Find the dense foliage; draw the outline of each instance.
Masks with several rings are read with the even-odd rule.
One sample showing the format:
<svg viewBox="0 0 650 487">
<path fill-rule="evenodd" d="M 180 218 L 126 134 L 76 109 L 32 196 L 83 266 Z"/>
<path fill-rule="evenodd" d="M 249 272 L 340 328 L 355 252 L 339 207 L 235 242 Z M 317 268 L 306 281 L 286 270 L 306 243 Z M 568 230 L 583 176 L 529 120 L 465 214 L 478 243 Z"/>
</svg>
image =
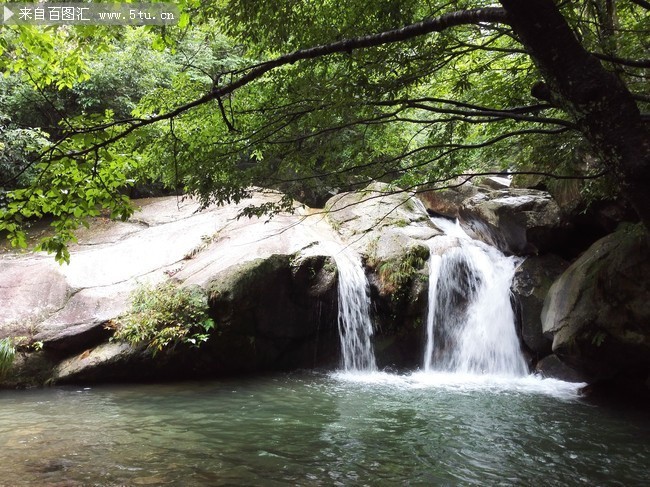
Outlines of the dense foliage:
<svg viewBox="0 0 650 487">
<path fill-rule="evenodd" d="M 502 1 L 507 13 L 484 0 L 427 1 L 416 0 L 326 1 L 184 0 L 178 3 L 184 15 L 178 27 L 162 29 L 147 27 L 3 28 L 0 69 L 8 76 L 0 82 L 0 205 L 0 225 L 15 245 L 25 245 L 24 228 L 32 219 L 52 214 L 55 233 L 42 241 L 39 247 L 67 260 L 66 244 L 79 224 L 105 210 L 114 218 L 127 218 L 131 213 L 126 188 L 152 182 L 199 196 L 204 204 L 243 199 L 254 185 L 283 189 L 288 196 L 280 204 L 248 209 L 249 214 L 290 209 L 292 197 L 315 206 L 334 192 L 361 187 L 377 179 L 408 189 L 443 187 L 459 175 L 463 180 L 482 173 L 517 172 L 587 181 L 581 186 L 596 196 L 619 190 L 621 179 L 636 179 L 620 170 L 618 156 L 598 142 L 609 129 L 603 122 L 595 128 L 582 120 L 582 110 L 598 112 L 598 105 L 580 105 L 580 95 L 564 93 L 515 14 L 517 1 Z M 586 0 L 560 2 L 561 21 L 568 23 L 580 45 L 600 60 L 640 111 L 650 107 L 648 44 L 650 20 L 647 1 Z M 439 26 L 425 34 L 411 34 L 408 26 L 423 20 Z M 396 31 L 394 41 L 376 34 Z M 551 1 L 536 0 L 534 5 L 546 8 Z"/>
</svg>

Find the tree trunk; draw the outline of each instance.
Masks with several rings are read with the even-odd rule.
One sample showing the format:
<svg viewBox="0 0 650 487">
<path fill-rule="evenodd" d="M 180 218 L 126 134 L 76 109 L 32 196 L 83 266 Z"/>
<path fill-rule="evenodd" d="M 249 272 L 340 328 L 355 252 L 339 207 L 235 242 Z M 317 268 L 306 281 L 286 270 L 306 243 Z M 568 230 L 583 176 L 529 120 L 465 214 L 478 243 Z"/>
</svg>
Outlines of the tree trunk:
<svg viewBox="0 0 650 487">
<path fill-rule="evenodd" d="M 650 127 L 643 122 L 637 105 L 628 89 L 614 74 L 607 71 L 596 58 L 588 53 L 582 46 L 552 0 L 499 0 L 508 14 L 509 21 L 520 40 L 531 56 L 548 86 L 556 103 L 573 117 L 587 140 L 604 162 L 615 174 L 624 196 L 634 208 L 646 228 L 650 230 Z"/>
</svg>

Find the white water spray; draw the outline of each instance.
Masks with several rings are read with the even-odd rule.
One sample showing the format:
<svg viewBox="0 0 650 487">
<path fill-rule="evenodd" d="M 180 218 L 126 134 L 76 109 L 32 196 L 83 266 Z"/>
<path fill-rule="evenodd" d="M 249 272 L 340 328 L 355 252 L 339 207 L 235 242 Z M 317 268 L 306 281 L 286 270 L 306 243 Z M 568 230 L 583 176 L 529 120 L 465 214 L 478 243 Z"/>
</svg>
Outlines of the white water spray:
<svg viewBox="0 0 650 487">
<path fill-rule="evenodd" d="M 371 338 L 373 334 L 373 325 L 370 315 L 369 285 L 359 255 L 341 245 L 331 242 L 321 242 L 317 246 L 310 248 L 311 253 L 317 251 L 330 256 L 335 260 L 338 271 L 338 324 L 341 347 L 343 370 L 347 372 L 375 372 L 377 368 Z"/>
<path fill-rule="evenodd" d="M 448 371 L 453 372 L 521 376 L 527 374 L 527 367 L 521 352 L 515 328 L 515 319 L 510 299 L 510 287 L 516 264 L 515 258 L 505 256 L 496 249 L 470 238 L 458 225 L 443 218 L 435 218 L 434 223 L 446 233 L 430 240 L 431 257 L 429 263 L 429 304 L 427 320 L 427 339 L 424 361 L 424 371 Z"/>
</svg>

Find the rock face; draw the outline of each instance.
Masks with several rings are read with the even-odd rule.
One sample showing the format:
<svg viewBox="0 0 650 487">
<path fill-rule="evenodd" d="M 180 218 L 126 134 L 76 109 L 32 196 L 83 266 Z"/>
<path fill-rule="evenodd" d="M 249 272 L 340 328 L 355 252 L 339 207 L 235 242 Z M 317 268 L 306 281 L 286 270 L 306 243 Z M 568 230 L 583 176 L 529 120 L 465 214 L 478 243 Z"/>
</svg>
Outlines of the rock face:
<svg viewBox="0 0 650 487">
<path fill-rule="evenodd" d="M 146 357 L 141 350 L 137 350 L 126 343 L 109 343 L 101 344 L 81 354 L 76 355 L 63 360 L 54 369 L 52 375 L 53 380 L 59 382 L 82 381 L 91 381 L 99 377 L 109 380 L 117 380 L 130 378 L 134 380 L 138 379 L 137 374 L 127 370 L 133 366 L 137 360 L 146 362 Z"/>
<path fill-rule="evenodd" d="M 562 221 L 560 208 L 548 192 L 533 189 L 505 188 L 492 179 L 479 186 L 466 183 L 454 188 L 436 191 L 422 192 L 419 196 L 428 210 L 434 213 L 453 218 L 458 218 L 462 226 L 474 237 L 498 248 L 503 252 L 510 255 L 534 255 L 560 248 L 565 242 L 566 225 Z"/>
<path fill-rule="evenodd" d="M 523 175 L 515 175 L 512 179 L 512 186 L 519 188 L 542 189 L 548 192 L 560 207 L 563 221 L 568 223 L 562 248 L 555 248 L 554 252 L 567 259 L 572 260 L 578 257 L 592 244 L 596 241 L 615 231 L 621 222 L 638 222 L 638 217 L 622 196 L 614 199 L 594 200 L 585 192 L 587 181 L 578 179 L 560 180 L 545 178 L 541 176 Z M 586 174 L 597 166 L 597 161 L 586 158 L 582 170 Z"/>
<path fill-rule="evenodd" d="M 534 256 L 526 258 L 516 269 L 511 289 L 516 304 L 516 308 L 522 341 L 533 354 L 533 358 L 537 360 L 550 354 L 551 350 L 552 340 L 543 334 L 541 316 L 545 298 L 552 284 L 569 265 L 564 260 L 552 254 L 548 254 L 544 256 Z"/>
<path fill-rule="evenodd" d="M 422 201 L 427 210 L 435 214 L 451 218 L 460 218 L 460 209 L 466 200 L 476 195 L 483 190 L 468 182 L 463 184 L 463 181 L 457 180 L 452 183 L 453 187 L 446 189 L 422 191 L 418 194 L 418 198 Z"/>
<path fill-rule="evenodd" d="M 297 258 L 286 255 L 275 254 L 265 259 L 259 259 L 235 266 L 215 276 L 208 286 L 209 303 L 219 327 L 220 339 L 208 344 L 202 352 L 215 357 L 217 369 L 249 372 L 254 370 L 310 368 L 327 365 L 334 366 L 338 363 L 338 332 L 334 325 L 337 319 L 337 272 L 335 263 L 328 257 L 321 256 Z"/>
<path fill-rule="evenodd" d="M 444 232 L 433 225 L 424 207 L 407 193 L 396 191 L 387 184 L 373 183 L 360 192 L 346 193 L 334 197 L 327 202 L 328 218 L 343 240 L 362 255 L 369 276 L 371 299 L 376 310 L 375 314 L 377 334 L 375 340 L 378 365 L 411 368 L 420 365 L 424 341 L 424 321 L 427 305 L 427 262 L 429 251 L 426 241 Z"/>
<path fill-rule="evenodd" d="M 429 253 L 424 242 L 437 235 L 443 232 L 433 225 L 424 207 L 407 193 L 393 190 L 389 185 L 381 183 L 373 183 L 360 192 L 344 193 L 329 200 L 326 207 L 331 224 L 344 242 L 362 254 L 368 268 L 375 270 L 382 263 L 395 259 L 402 259 L 411 248 L 421 253 L 425 261 Z"/>
<path fill-rule="evenodd" d="M 549 250 L 558 245 L 557 238 L 562 225 L 559 207 L 548 193 L 536 190 L 518 189 L 505 189 L 482 193 L 465 200 L 460 210 L 460 216 L 462 224 L 470 229 L 476 237 L 498 248 L 506 254 L 525 255 L 533 255 Z"/>
<path fill-rule="evenodd" d="M 555 354 L 550 354 L 537 362 L 535 369 L 536 373 L 545 378 L 552 378 L 562 380 L 568 382 L 574 382 L 579 383 L 587 381 L 587 376 L 563 363 Z"/>
<path fill-rule="evenodd" d="M 570 266 L 552 286 L 545 301 L 542 316 L 544 333 L 553 336 L 553 351 L 566 363 L 586 373 L 591 380 L 611 380 L 624 382 L 626 377 L 635 376 L 642 385 L 650 371 L 650 267 L 650 251 L 647 234 L 641 226 L 627 225 L 618 231 L 596 242 L 575 262 Z"/>
<path fill-rule="evenodd" d="M 135 380 L 194 377 L 339 365 L 337 267 L 330 254 L 318 254 L 320 243 L 360 252 L 378 268 L 383 261 L 403 259 L 404 253 L 414 248 L 423 256 L 421 242 L 437 232 L 430 224 L 425 211 L 403 194 L 365 200 L 357 194 L 340 195 L 330 206 L 330 217 L 337 231 L 323 219 L 322 213 L 297 208 L 295 215 L 277 215 L 272 220 L 236 218 L 246 204 L 262 204 L 282 197 L 278 194 L 260 193 L 240 205 L 209 208 L 198 213 L 198 203 L 169 196 L 140 201 L 141 208 L 128 223 L 98 220 L 79 234 L 79 244 L 71 248 L 71 264 L 59 267 L 50 256 L 39 254 L 8 254 L 0 257 L 0 337 L 24 337 L 12 373 L 3 384 L 13 386 L 51 382 Z M 154 357 L 140 347 L 109 341 L 113 332 L 105 326 L 130 309 L 130 294 L 141 284 L 157 284 L 172 279 L 182 286 L 201 286 L 209 295 L 209 313 L 217 325 L 207 342 L 197 350 L 179 346 L 172 352 L 162 351 Z M 376 335 L 379 365 L 413 364 L 419 355 L 420 330 L 412 327 L 413 333 L 395 339 L 399 325 L 392 324 Z M 410 290 L 422 297 L 423 283 L 411 277 L 399 287 L 404 297 L 398 307 L 383 287 L 383 280 L 370 277 L 376 284 L 373 293 L 383 295 L 391 314 L 402 320 L 418 321 L 427 303 L 409 298 Z M 367 188 L 363 195 L 375 196 L 386 189 L 380 185 Z M 345 209 L 348 202 L 360 203 Z"/>
<path fill-rule="evenodd" d="M 259 367 L 276 368 L 317 365 L 331 360 L 332 350 L 325 351 L 329 342 L 322 336 L 335 334 L 336 318 L 325 304 L 336 307 L 335 291 L 336 271 L 322 255 L 300 260 L 300 251 L 323 239 L 337 238 L 335 233 L 317 217 L 303 222 L 304 214 L 278 216 L 268 223 L 263 219 L 236 219 L 245 204 L 261 204 L 281 196 L 259 193 L 252 201 L 198 212 L 198 203 L 169 197 L 140 201 L 142 209 L 127 223 L 98 220 L 79 234 L 79 244 L 71 247 L 71 263 L 59 267 L 50 256 L 39 254 L 8 254 L 0 257 L 0 337 L 22 337 L 23 343 L 35 343 L 43 352 L 34 353 L 35 348 L 23 346 L 15 364 L 14 374 L 6 383 L 14 385 L 49 381 L 136 379 L 163 376 L 177 369 L 192 374 L 205 373 L 199 367 L 218 375 L 222 363 L 229 362 L 222 372 L 244 372 Z M 245 335 L 248 344 L 254 344 L 257 356 L 254 362 L 236 354 L 234 346 L 220 351 L 220 361 L 205 356 L 195 362 L 196 350 L 187 351 L 188 360 L 177 354 L 167 366 L 165 353 L 154 359 L 138 350 L 107 342 L 112 333 L 104 326 L 130 307 L 130 293 L 141 283 L 155 284 L 173 278 L 184 285 L 200 285 L 205 289 L 216 288 L 221 280 L 232 283 L 231 300 L 215 299 L 212 314 L 222 320 L 222 329 L 209 340 L 210 344 L 219 342 L 218 335 L 231 328 L 241 328 L 237 333 Z M 259 281 L 250 283 L 248 300 L 257 308 L 254 322 L 245 322 L 250 316 L 243 291 L 236 278 L 243 265 L 259 266 Z M 222 313 L 229 303 L 237 309 L 237 318 L 226 318 Z M 318 344 L 318 350 L 308 344 L 311 339 Z"/>
</svg>

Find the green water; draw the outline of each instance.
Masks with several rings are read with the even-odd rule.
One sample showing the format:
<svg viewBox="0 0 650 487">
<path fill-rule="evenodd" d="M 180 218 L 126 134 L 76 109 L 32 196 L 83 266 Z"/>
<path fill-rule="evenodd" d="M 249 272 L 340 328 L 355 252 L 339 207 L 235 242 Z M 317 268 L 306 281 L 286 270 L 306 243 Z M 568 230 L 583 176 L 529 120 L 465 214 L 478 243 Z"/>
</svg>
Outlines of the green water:
<svg viewBox="0 0 650 487">
<path fill-rule="evenodd" d="M 70 387 L 23 391 L 0 391 L 0 485 L 174 485 L 185 486 L 242 485 L 510 485 L 533 486 L 560 485 L 599 485 L 644 486 L 650 484 L 650 420 L 643 414 L 630 415 L 585 404 L 576 397 L 576 385 L 531 379 L 505 380 L 425 374 L 409 376 L 378 374 L 359 376 L 314 374 L 296 374 L 231 381 L 161 385 L 128 385 L 81 388 Z"/>
</svg>

